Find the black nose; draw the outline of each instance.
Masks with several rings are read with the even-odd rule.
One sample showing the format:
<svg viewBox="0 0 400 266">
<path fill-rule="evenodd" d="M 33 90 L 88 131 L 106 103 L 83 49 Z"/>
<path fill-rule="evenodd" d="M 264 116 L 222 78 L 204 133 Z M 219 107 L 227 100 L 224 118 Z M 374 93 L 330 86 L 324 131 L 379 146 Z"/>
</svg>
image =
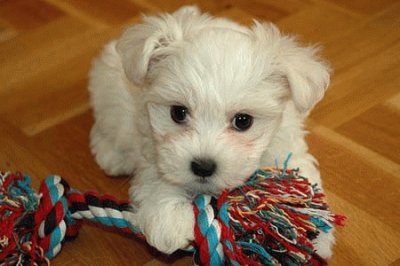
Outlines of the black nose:
<svg viewBox="0 0 400 266">
<path fill-rule="evenodd" d="M 217 167 L 216 163 L 212 160 L 208 159 L 196 159 L 191 162 L 191 169 L 194 174 L 198 176 L 204 177 L 208 177 L 212 175 L 215 171 Z"/>
</svg>

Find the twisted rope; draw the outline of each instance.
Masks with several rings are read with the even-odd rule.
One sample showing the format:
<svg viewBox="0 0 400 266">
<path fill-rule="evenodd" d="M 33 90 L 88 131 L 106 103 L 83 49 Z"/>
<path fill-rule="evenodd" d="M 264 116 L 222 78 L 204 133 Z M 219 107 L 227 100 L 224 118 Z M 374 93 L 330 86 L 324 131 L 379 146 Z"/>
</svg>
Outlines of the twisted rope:
<svg viewBox="0 0 400 266">
<path fill-rule="evenodd" d="M 30 177 L 19 173 L 0 173 L 0 183 L 1 187 L 0 200 L 0 217 L 5 226 L 0 229 L 0 235 L 3 240 L 0 244 L 0 265 L 36 265 L 49 264 L 49 260 L 56 256 L 60 251 L 64 240 L 74 239 L 77 235 L 83 220 L 87 220 L 110 227 L 116 228 L 118 231 L 143 237 L 139 230 L 128 222 L 132 212 L 128 201 L 121 201 L 109 195 L 100 195 L 94 192 L 82 193 L 76 190 L 71 190 L 67 182 L 59 176 L 49 176 L 42 182 L 38 194 L 30 189 Z"/>
<path fill-rule="evenodd" d="M 343 223 L 343 217 L 331 214 L 322 194 L 317 188 L 298 175 L 298 171 L 271 168 L 257 171 L 245 185 L 230 191 L 225 191 L 218 199 L 205 195 L 199 195 L 192 204 L 196 222 L 194 227 L 195 247 L 194 261 L 198 265 L 235 265 L 324 265 L 325 261 L 315 253 L 312 242 L 320 231 L 329 231 L 336 224 Z M 49 260 L 58 254 L 64 241 L 75 238 L 84 220 L 115 228 L 119 231 L 145 238 L 137 227 L 129 222 L 133 212 L 128 201 L 121 201 L 109 195 L 100 195 L 94 192 L 82 193 L 69 187 L 68 183 L 59 176 L 49 176 L 42 182 L 38 194 L 32 190 L 29 176 L 18 173 L 0 173 L 0 265 L 37 265 L 50 264 Z"/>
</svg>

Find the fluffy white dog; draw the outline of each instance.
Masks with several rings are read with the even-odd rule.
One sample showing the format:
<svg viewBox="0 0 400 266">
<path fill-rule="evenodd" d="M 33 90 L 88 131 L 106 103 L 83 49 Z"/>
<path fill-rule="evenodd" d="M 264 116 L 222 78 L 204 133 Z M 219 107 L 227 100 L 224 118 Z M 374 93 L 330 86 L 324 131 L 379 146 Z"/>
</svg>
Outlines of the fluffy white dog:
<svg viewBox="0 0 400 266">
<path fill-rule="evenodd" d="M 91 149 L 99 165 L 110 175 L 134 174 L 130 195 L 136 212 L 132 219 L 145 234 L 149 243 L 166 254 L 185 247 L 194 239 L 193 231 L 194 220 L 191 202 L 197 193 L 219 194 L 223 189 L 240 185 L 261 165 L 273 165 L 276 158 L 281 163 L 291 151 L 293 155 L 290 165 L 301 169 L 303 175 L 309 177 L 311 181 L 320 183 L 320 177 L 314 157 L 310 155 L 304 137 L 303 121 L 314 106 L 323 96 L 329 82 L 329 67 L 318 58 L 316 47 L 300 47 L 293 37 L 284 35 L 272 24 L 255 22 L 251 29 L 224 18 L 216 18 L 202 13 L 195 7 L 190 6 L 181 8 L 173 14 L 145 17 L 142 23 L 128 28 L 120 38 L 108 44 L 101 55 L 94 63 L 90 76 L 91 101 L 94 110 L 95 122 L 91 132 Z M 316 247 L 320 255 L 326 258 L 331 255 L 332 234 L 322 234 L 317 238 Z"/>
</svg>

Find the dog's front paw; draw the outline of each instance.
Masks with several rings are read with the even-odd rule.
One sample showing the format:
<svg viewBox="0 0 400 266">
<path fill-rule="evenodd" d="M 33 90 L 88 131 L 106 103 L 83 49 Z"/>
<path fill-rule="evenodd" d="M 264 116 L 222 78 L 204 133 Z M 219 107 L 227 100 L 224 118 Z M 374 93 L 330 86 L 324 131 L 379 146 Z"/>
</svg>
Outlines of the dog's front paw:
<svg viewBox="0 0 400 266">
<path fill-rule="evenodd" d="M 143 211 L 143 208 L 138 212 L 140 228 L 144 232 L 147 242 L 158 250 L 169 255 L 179 249 L 185 249 L 194 239 L 194 218 L 192 206 L 190 203 L 177 203 L 175 204 L 164 204 L 161 206 Z"/>
</svg>

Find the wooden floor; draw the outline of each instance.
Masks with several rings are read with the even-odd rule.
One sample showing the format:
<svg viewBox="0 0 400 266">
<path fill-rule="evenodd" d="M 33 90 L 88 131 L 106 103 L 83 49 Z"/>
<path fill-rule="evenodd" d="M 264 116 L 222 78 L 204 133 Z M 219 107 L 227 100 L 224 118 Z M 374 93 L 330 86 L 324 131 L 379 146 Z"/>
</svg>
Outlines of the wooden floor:
<svg viewBox="0 0 400 266">
<path fill-rule="evenodd" d="M 253 1 L 243 0 L 205 0 L 197 4 L 213 14 L 229 17 L 243 23 L 251 23 L 252 17 L 275 22 L 285 31 L 300 34 L 304 42 L 319 42 L 325 47 L 323 54 L 331 62 L 334 72 L 330 88 L 325 98 L 313 112 L 308 124 L 311 133 L 308 139 L 313 153 L 318 158 L 330 203 L 334 211 L 348 216 L 347 225 L 337 231 L 337 243 L 331 265 L 400 265 L 400 2 L 392 0 L 369 1 L 357 0 L 290 0 L 286 1 L 264 0 Z M 139 20 L 142 12 L 171 11 L 181 5 L 193 1 L 135 0 L 67 0 L 0 0 L 0 170 L 18 170 L 32 174 L 36 188 L 40 179 L 51 173 L 58 173 L 68 179 L 73 186 L 85 190 L 92 189 L 113 194 L 120 198 L 127 198 L 128 178 L 107 178 L 94 162 L 88 148 L 88 132 L 93 122 L 88 102 L 87 75 L 91 60 L 107 41 L 119 35 L 123 27 Z M 54 265 L 190 265 L 191 257 L 183 253 L 169 258 L 161 255 L 140 241 L 86 226 L 74 242 L 66 244 L 60 255 L 53 261 Z"/>
</svg>

